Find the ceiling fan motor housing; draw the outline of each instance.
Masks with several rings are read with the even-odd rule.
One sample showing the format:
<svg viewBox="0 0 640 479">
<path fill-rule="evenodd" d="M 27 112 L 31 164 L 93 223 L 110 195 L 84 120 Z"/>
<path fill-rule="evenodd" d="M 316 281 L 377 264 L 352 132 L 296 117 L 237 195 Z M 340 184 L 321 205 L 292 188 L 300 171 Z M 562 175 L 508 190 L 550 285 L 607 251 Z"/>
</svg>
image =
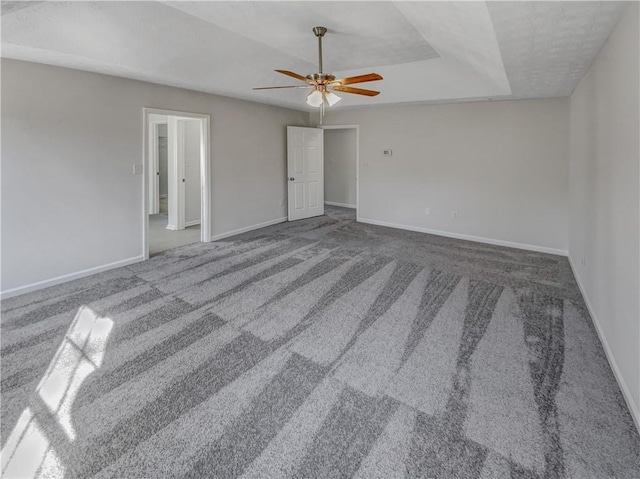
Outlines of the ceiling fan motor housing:
<svg viewBox="0 0 640 479">
<path fill-rule="evenodd" d="M 317 26 L 313 28 L 313 30 L 314 34 L 318 37 L 323 37 L 326 32 L 327 32 L 327 28 L 321 26 Z"/>
<path fill-rule="evenodd" d="M 315 73 L 317 74 L 310 74 L 305 77 L 315 84 L 326 84 L 331 82 L 335 80 L 335 76 L 330 74 L 321 74 Z"/>
</svg>

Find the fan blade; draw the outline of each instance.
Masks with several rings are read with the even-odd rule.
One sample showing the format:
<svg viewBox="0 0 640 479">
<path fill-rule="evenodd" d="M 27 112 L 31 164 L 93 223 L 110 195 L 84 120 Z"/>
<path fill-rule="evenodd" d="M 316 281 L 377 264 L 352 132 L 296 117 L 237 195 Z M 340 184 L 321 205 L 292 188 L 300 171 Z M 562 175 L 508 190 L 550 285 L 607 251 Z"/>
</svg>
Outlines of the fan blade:
<svg viewBox="0 0 640 479">
<path fill-rule="evenodd" d="M 297 88 L 295 89 L 302 88 L 311 88 L 311 85 L 301 86 L 295 85 L 297 86 L 280 86 L 266 87 L 262 87 L 252 88 L 252 90 L 257 90 L 276 89 L 282 89 Z"/>
<path fill-rule="evenodd" d="M 340 92 L 356 94 L 368 96 L 376 96 L 381 92 L 371 90 L 356 88 L 339 85 L 335 85 L 330 88 L 336 91 L 340 91 Z"/>
<path fill-rule="evenodd" d="M 290 71 L 282 70 L 275 70 L 275 71 L 283 74 L 297 79 L 306 82 L 310 81 L 305 77 L 296 73 Z"/>
<path fill-rule="evenodd" d="M 373 81 L 381 80 L 384 78 L 378 74 L 374 73 L 367 74 L 351 77 L 346 78 L 333 81 L 332 84 L 336 84 L 345 85 L 359 83 Z"/>
</svg>

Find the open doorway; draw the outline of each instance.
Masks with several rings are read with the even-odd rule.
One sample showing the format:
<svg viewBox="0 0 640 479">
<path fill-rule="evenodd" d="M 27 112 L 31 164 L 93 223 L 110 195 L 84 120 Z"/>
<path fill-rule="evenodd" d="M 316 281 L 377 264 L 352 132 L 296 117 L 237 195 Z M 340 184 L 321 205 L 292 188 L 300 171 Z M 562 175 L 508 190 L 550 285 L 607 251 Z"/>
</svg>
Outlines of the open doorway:
<svg viewBox="0 0 640 479">
<path fill-rule="evenodd" d="M 209 116 L 191 113 L 152 109 L 144 109 L 145 127 L 145 215 L 143 235 L 145 258 L 162 251 L 201 241 L 210 241 L 210 225 L 209 136 Z"/>
<path fill-rule="evenodd" d="M 357 220 L 358 214 L 359 192 L 358 180 L 359 162 L 359 127 L 355 125 L 321 125 L 324 133 L 324 202 L 326 206 L 344 208 L 349 210 Z"/>
</svg>

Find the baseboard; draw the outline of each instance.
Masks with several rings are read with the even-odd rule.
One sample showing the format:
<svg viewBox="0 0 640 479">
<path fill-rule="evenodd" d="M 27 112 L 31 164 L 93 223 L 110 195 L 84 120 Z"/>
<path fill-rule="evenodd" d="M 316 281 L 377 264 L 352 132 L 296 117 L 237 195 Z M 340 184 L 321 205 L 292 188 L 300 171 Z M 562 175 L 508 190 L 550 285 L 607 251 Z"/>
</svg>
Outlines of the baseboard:
<svg viewBox="0 0 640 479">
<path fill-rule="evenodd" d="M 631 394 L 617 365 L 611 349 L 605 336 L 599 321 L 591 304 L 571 256 L 569 253 L 568 257 L 571 268 L 594 325 L 603 348 L 607 359 L 622 393 L 626 403 L 630 411 L 636 427 L 640 433 L 640 412 L 632 399 Z"/>
<path fill-rule="evenodd" d="M 494 245 L 545 253 L 562 256 L 567 256 L 568 252 L 564 250 L 501 240 L 494 239 L 464 234 L 443 231 L 392 223 L 376 220 L 368 219 L 360 217 L 358 221 L 363 223 L 425 233 L 457 239 L 465 240 Z"/>
<path fill-rule="evenodd" d="M 250 231 L 281 223 L 287 221 L 288 217 L 283 217 L 272 220 L 238 229 L 224 233 L 219 234 L 212 237 L 212 241 L 218 240 L 233 236 Z"/>
<path fill-rule="evenodd" d="M 347 204 L 335 202 L 328 201 L 324 201 L 324 204 L 327 205 L 341 207 L 353 209 L 357 209 L 356 205 Z"/>
<path fill-rule="evenodd" d="M 201 221 L 200 219 L 189 222 L 185 222 L 185 228 L 192 226 L 198 225 L 202 222 Z M 174 225 L 166 224 L 168 225 L 164 228 L 173 231 L 179 231 Z"/>
<path fill-rule="evenodd" d="M 136 263 L 144 260 L 144 256 L 140 255 L 135 257 L 95 267 L 45 280 L 0 292 L 0 299 L 5 299 L 27 293 L 42 289 L 84 277 L 102 272 Z"/>
</svg>

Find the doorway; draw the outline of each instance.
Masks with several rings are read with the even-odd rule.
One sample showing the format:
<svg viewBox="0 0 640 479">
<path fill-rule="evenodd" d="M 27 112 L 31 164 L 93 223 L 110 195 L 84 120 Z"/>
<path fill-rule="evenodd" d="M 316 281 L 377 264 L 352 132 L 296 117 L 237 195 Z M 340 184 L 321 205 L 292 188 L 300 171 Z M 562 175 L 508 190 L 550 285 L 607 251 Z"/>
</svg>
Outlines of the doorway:
<svg viewBox="0 0 640 479">
<path fill-rule="evenodd" d="M 145 155 L 145 198 L 143 240 L 145 259 L 162 251 L 197 242 L 209 242 L 211 237 L 210 226 L 210 145 L 209 116 L 193 113 L 144 108 Z"/>
<path fill-rule="evenodd" d="M 325 205 L 353 210 L 354 215 L 358 220 L 359 190 L 359 125 L 323 125 L 319 128 L 324 130 L 324 201 Z"/>
</svg>

